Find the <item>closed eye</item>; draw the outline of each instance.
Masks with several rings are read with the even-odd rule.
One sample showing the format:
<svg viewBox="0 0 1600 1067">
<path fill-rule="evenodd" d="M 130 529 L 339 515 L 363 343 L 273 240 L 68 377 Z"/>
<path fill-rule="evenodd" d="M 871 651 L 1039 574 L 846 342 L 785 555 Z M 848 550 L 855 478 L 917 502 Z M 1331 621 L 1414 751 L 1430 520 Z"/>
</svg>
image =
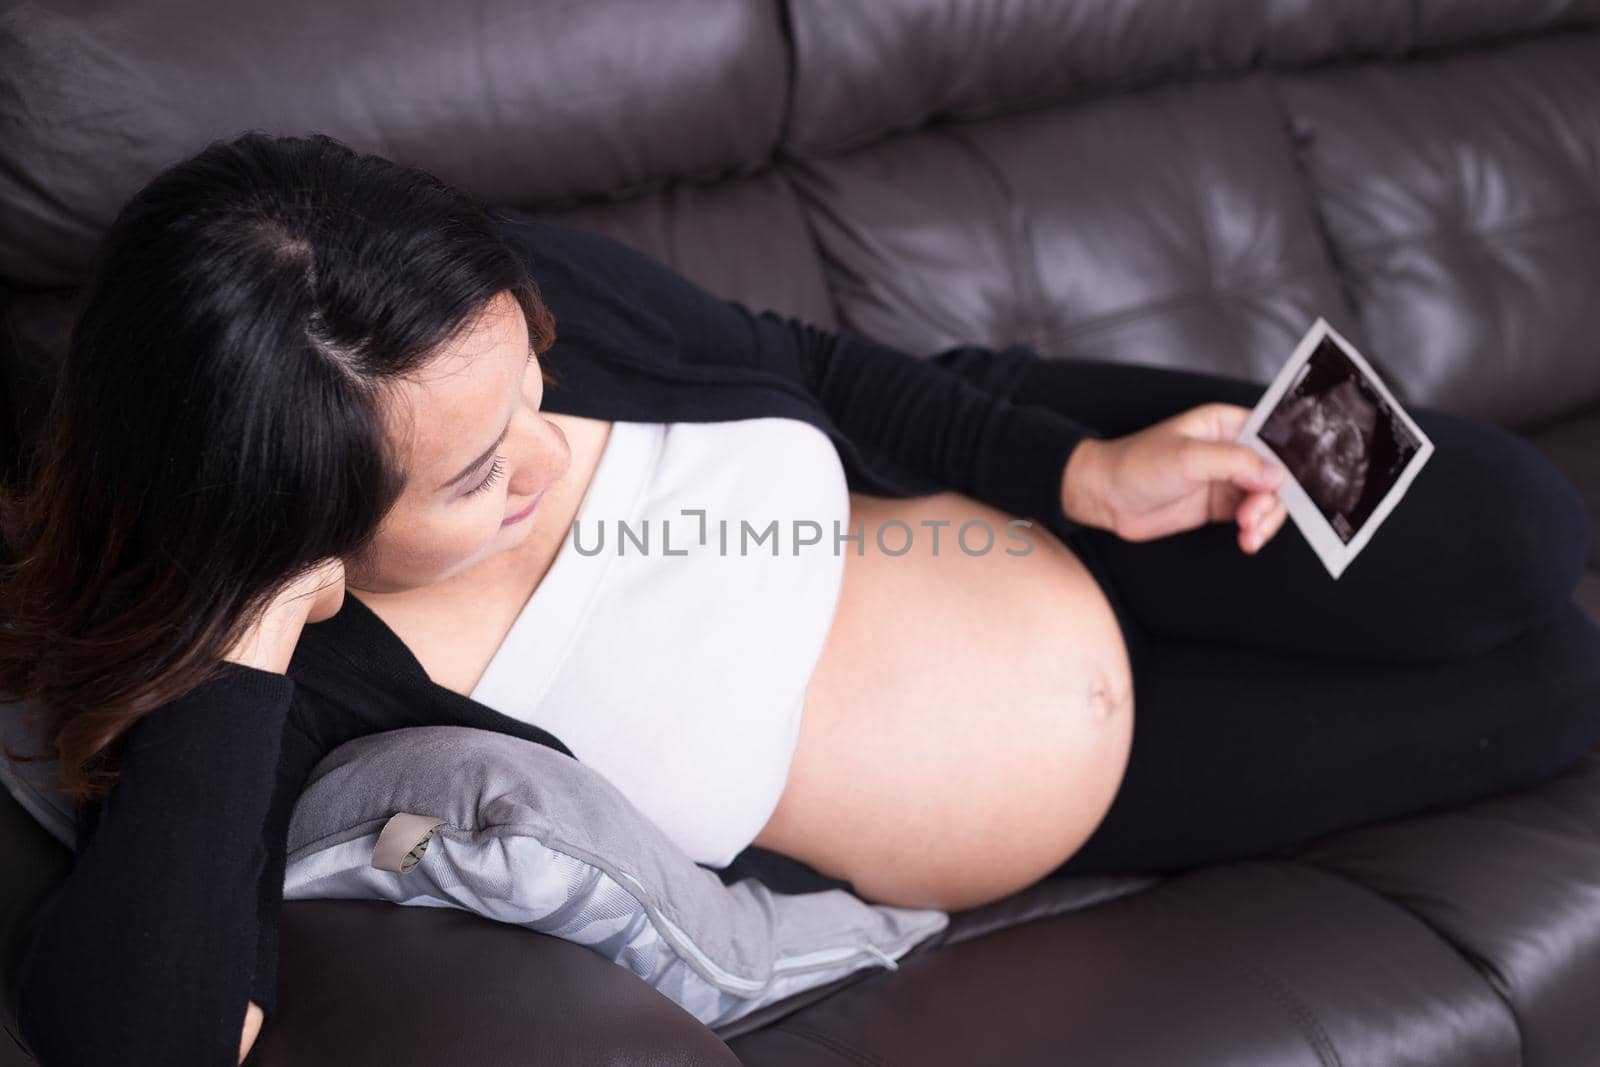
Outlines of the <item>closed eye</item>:
<svg viewBox="0 0 1600 1067">
<path fill-rule="evenodd" d="M 483 481 L 463 495 L 469 496 L 484 492 L 491 488 L 495 482 L 503 472 L 503 463 L 501 457 L 496 455 L 490 471 Z"/>
</svg>

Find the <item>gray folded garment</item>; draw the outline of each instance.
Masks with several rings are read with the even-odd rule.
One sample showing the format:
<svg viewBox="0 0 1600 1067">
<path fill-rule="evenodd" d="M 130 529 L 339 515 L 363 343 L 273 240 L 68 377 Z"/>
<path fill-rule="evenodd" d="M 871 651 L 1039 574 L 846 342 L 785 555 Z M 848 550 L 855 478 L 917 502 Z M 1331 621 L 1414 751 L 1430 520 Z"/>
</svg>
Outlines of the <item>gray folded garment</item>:
<svg viewBox="0 0 1600 1067">
<path fill-rule="evenodd" d="M 70 851 L 76 851 L 76 816 L 74 803 L 60 788 L 56 778 L 57 760 L 21 762 L 5 758 L 5 749 L 29 756 L 43 753 L 46 723 L 32 701 L 0 703 L 0 781 L 16 801 L 47 831 Z"/>
<path fill-rule="evenodd" d="M 584 945 L 631 971 L 710 1027 L 722 1026 L 770 1003 L 870 966 L 898 967 L 895 961 L 949 924 L 948 912 L 871 904 L 842 888 L 795 894 L 774 892 L 753 877 L 724 886 L 714 871 L 698 865 L 600 773 L 552 748 L 494 732 L 454 725 L 398 729 L 354 739 L 330 753 L 317 765 L 295 808 L 289 833 L 284 899 L 375 898 L 406 905 L 455 907 Z"/>
</svg>

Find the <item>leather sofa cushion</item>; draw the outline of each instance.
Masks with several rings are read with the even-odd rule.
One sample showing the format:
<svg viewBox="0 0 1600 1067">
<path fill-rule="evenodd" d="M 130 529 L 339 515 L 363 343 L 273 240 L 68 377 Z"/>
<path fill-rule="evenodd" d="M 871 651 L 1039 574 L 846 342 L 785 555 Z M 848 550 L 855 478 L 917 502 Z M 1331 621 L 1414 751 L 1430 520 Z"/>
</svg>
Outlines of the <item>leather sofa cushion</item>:
<svg viewBox="0 0 1600 1067">
<path fill-rule="evenodd" d="M 536 213 L 541 218 L 602 233 L 669 264 L 699 286 L 726 299 L 740 301 L 754 310 L 771 308 L 830 330 L 837 327 L 835 309 L 802 203 L 791 183 L 775 168 L 751 177 L 727 180 L 708 185 L 681 184 L 670 190 L 648 193 L 617 203 L 588 203 L 561 211 Z"/>
<path fill-rule="evenodd" d="M 739 1067 L 738 1061 L 714 1033 L 637 977 L 583 946 L 452 908 L 401 907 L 375 900 L 321 900 L 288 902 L 283 908 L 280 977 L 286 1001 L 276 1018 L 269 1017 L 247 1067 L 422 1067 L 490 1065 L 651 1064 L 664 1061 L 684 1067 Z"/>
<path fill-rule="evenodd" d="M 1301 146 L 1306 175 L 1368 341 L 1362 351 L 1377 357 L 1380 372 L 1409 386 L 1409 401 L 1480 416 L 1513 426 L 1564 415 L 1600 402 L 1600 347 L 1594 318 L 1600 263 L 1600 127 L 1594 116 L 1600 93 L 1600 32 L 1561 35 L 1406 64 L 1376 64 L 1284 77 L 1280 91 Z"/>
<path fill-rule="evenodd" d="M 1006 905 L 1032 914 L 1019 926 L 981 927 L 982 936 L 960 939 L 961 916 L 935 950 L 909 955 L 896 975 L 863 977 L 850 990 L 729 1040 L 747 1067 L 781 1067 L 829 1058 L 841 1062 L 1037 1062 L 1041 1049 L 1060 1063 L 1178 1063 L 1198 1067 L 1246 1062 L 1312 1067 L 1336 1063 L 1415 1067 L 1576 1063 L 1577 1050 L 1593 1046 L 1592 990 L 1600 983 L 1600 928 L 1591 905 L 1600 888 L 1600 748 L 1542 785 L 1420 818 L 1397 820 L 1332 835 L 1273 860 L 1220 864 L 1141 886 L 1114 879 L 1048 878 Z M 1095 906 L 1052 913 L 1051 892 Z"/>
<path fill-rule="evenodd" d="M 907 959 L 889 981 L 871 975 L 835 996 L 729 1042 L 741 1062 L 751 1067 L 812 1063 L 1037 1063 L 1088 1064 L 1178 1064 L 1195 1067 L 1256 1063 L 1285 1067 L 1325 1067 L 1334 1063 L 1416 1067 L 1513 1067 L 1519 1063 L 1517 1020 L 1472 966 L 1413 917 L 1354 881 L 1295 863 L 1247 862 L 1207 867 L 1089 908 L 1043 918 Z"/>
<path fill-rule="evenodd" d="M 1319 314 L 1364 350 L 1326 252 L 1267 78 L 1253 77 L 1194 86 L 1156 88 L 1072 108 L 1039 110 L 960 127 L 935 127 L 875 144 L 845 157 L 795 162 L 790 171 L 808 207 L 844 324 L 914 353 L 974 340 L 994 345 L 1021 341 L 1046 358 L 1088 358 L 1169 365 L 1269 381 Z"/>
<path fill-rule="evenodd" d="M 1600 916 L 1593 904 L 1600 896 L 1600 749 L 1595 749 L 1567 773 L 1532 790 L 1510 794 L 1456 810 L 1364 828 L 1325 838 L 1296 854 L 1295 859 L 1357 882 L 1410 912 L 1474 964 L 1486 983 L 1516 1011 L 1524 1063 L 1571 1063 L 1573 1050 L 1593 1046 L 1595 991 L 1600 988 Z"/>
</svg>

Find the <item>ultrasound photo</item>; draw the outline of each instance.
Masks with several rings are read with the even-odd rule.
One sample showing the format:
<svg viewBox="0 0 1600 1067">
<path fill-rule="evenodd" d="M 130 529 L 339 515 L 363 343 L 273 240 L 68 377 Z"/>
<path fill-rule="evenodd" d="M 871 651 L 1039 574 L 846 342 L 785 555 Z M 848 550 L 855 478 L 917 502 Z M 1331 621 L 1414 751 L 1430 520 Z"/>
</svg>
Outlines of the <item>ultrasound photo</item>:
<svg viewBox="0 0 1600 1067">
<path fill-rule="evenodd" d="M 1349 565 L 1400 500 L 1433 451 L 1433 445 L 1364 358 L 1324 320 L 1319 317 L 1261 397 L 1237 439 L 1284 467 L 1289 476 L 1277 492 L 1298 528 L 1335 579 Z"/>
<path fill-rule="evenodd" d="M 1323 337 L 1299 371 L 1293 383 L 1258 431 L 1314 502 L 1342 541 L 1348 543 L 1394 484 L 1419 446 L 1419 442 L 1366 380 L 1358 367 L 1329 339 Z"/>
</svg>

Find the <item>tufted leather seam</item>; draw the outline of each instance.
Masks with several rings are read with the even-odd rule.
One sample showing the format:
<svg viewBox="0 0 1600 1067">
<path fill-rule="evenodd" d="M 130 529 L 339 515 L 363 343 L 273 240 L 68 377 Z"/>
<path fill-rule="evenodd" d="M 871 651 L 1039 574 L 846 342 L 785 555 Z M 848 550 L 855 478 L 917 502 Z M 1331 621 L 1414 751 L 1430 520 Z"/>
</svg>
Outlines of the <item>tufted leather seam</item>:
<svg viewBox="0 0 1600 1067">
<path fill-rule="evenodd" d="M 1490 979 L 1490 972 L 1495 971 L 1491 961 L 1461 944 L 1424 916 L 1399 900 L 1338 870 L 1301 857 L 1275 857 L 1274 862 L 1295 864 L 1340 881 L 1402 912 L 1416 921 L 1452 950 L 1477 973 L 1484 984 L 1504 1006 L 1517 1036 L 1517 1053 L 1516 1067 L 1523 1067 L 1525 1042 L 1520 1019 L 1515 1006 L 1497 982 Z"/>
<path fill-rule="evenodd" d="M 847 1061 L 867 1067 L 894 1067 L 892 1062 L 848 1044 L 812 1026 L 802 1023 L 783 1024 L 780 1029 L 804 1040 L 808 1040 L 829 1050 Z"/>
<path fill-rule="evenodd" d="M 1347 244 L 1344 251 L 1357 255 L 1396 247 L 1453 240 L 1492 239 L 1567 223 L 1575 219 L 1592 219 L 1596 214 L 1596 204 L 1587 204 L 1579 208 L 1483 228 L 1451 227 L 1445 226 L 1419 232 L 1387 235 L 1382 239 Z"/>
<path fill-rule="evenodd" d="M 813 196 L 810 190 L 819 179 L 816 166 L 804 157 L 791 156 L 782 159 L 781 176 L 794 195 L 801 210 L 801 220 L 820 266 L 823 282 L 841 327 L 872 339 L 874 334 L 861 328 L 842 309 L 838 280 L 841 276 L 848 282 L 856 283 L 861 292 L 872 295 L 861 274 L 836 257 L 821 235 L 817 218 L 824 216 L 861 247 L 869 250 L 880 264 L 892 264 L 895 259 L 872 233 L 851 226 L 847 217 L 834 208 L 826 198 Z M 963 337 L 969 332 L 960 322 L 942 317 L 944 301 L 908 272 L 895 270 L 877 278 L 877 286 L 899 284 L 907 297 L 907 304 L 949 337 Z"/>
<path fill-rule="evenodd" d="M 1162 313 L 1184 305 L 1223 299 L 1250 297 L 1290 279 L 1329 272 L 1328 263 L 1316 261 L 1289 266 L 1254 280 L 1250 287 L 1205 287 L 1102 316 L 1067 325 L 1047 336 L 1037 348 L 1042 351 L 1054 344 L 1062 343 L 1105 329 L 1111 329 L 1156 313 Z"/>
<path fill-rule="evenodd" d="M 1306 144 L 1308 137 L 1302 136 L 1292 112 L 1284 98 L 1283 79 L 1273 75 L 1266 81 L 1266 93 L 1277 113 L 1280 127 L 1287 142 L 1290 164 L 1298 183 L 1298 189 L 1321 251 L 1324 267 L 1331 275 L 1343 302 L 1342 312 L 1350 323 L 1363 327 L 1360 332 L 1365 334 L 1361 305 L 1357 299 L 1345 251 L 1335 240 L 1307 160 Z M 1359 346 L 1366 348 L 1364 337 L 1358 335 L 1351 338 Z"/>
<path fill-rule="evenodd" d="M 1342 1067 L 1342 1061 L 1335 1046 L 1313 1011 L 1290 989 L 1274 976 L 1253 964 L 1239 964 L 1240 968 L 1256 980 L 1262 988 L 1286 1010 L 1308 1037 L 1320 1061 L 1327 1067 Z"/>
<path fill-rule="evenodd" d="M 1250 978 L 1275 1002 L 1286 1011 L 1305 1037 L 1324 1067 L 1344 1067 L 1338 1051 L 1316 1014 L 1292 989 L 1257 964 L 1244 961 L 1232 954 L 1218 954 L 1219 958 Z M 1199 930 L 1189 927 L 1184 931 L 1193 942 L 1204 942 L 1210 933 L 1227 942 L 1231 928 L 1221 923 L 1214 914 L 1205 913 L 1205 917 L 1216 924 Z"/>
<path fill-rule="evenodd" d="M 1038 247 L 1031 215 L 1022 204 L 1021 199 L 1001 166 L 954 123 L 927 127 L 926 135 L 941 137 L 958 146 L 997 190 L 1004 205 L 1010 240 L 1006 242 L 1009 253 L 1008 262 L 1014 284 L 1026 294 L 1021 307 L 1027 337 L 1035 340 L 1032 347 L 1058 327 L 1043 317 L 1047 309 L 1055 308 L 1059 303 L 1047 299 L 1038 264 Z"/>
<path fill-rule="evenodd" d="M 784 60 L 787 68 L 776 137 L 772 147 L 770 163 L 775 164 L 780 161 L 789 142 L 793 125 L 797 86 L 799 75 L 799 50 L 796 44 L 791 0 L 778 0 L 775 5 Z"/>
</svg>

